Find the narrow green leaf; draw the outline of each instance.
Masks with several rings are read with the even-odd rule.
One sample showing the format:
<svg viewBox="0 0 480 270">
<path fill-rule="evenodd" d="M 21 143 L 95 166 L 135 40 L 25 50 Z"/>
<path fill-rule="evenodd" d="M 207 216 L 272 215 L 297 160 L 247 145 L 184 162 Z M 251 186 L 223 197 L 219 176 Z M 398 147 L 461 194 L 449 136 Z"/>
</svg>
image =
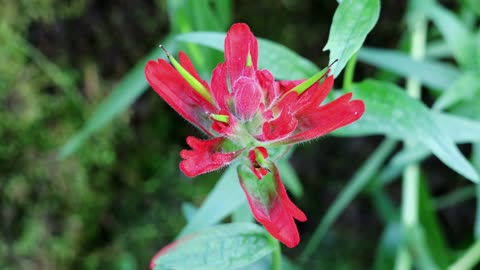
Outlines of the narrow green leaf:
<svg viewBox="0 0 480 270">
<path fill-rule="evenodd" d="M 420 142 L 430 149 L 442 162 L 463 176 L 475 182 L 479 179 L 477 172 L 461 153 L 455 145 L 453 141 L 438 124 L 427 107 L 417 100 L 411 98 L 403 91 L 393 84 L 370 80 L 368 80 L 353 86 L 354 98 L 365 101 L 366 111 L 360 120 L 340 130 L 335 134 L 347 134 L 351 133 L 367 135 L 380 134 L 386 135 L 396 139 L 408 140 L 412 142 Z"/>
<path fill-rule="evenodd" d="M 180 239 L 165 248 L 158 253 L 152 261 L 154 270 L 168 270 L 172 269 L 179 270 L 185 269 L 207 270 L 215 269 L 219 270 L 236 268 L 244 266 L 254 262 L 269 254 L 273 251 L 275 244 L 265 230 L 257 225 L 249 223 L 233 223 L 231 224 L 218 225 Z"/>
<path fill-rule="evenodd" d="M 480 240 L 478 240 L 474 243 L 470 247 L 458 260 L 448 267 L 448 270 L 459 270 L 474 269 L 474 268 L 480 261 Z"/>
<path fill-rule="evenodd" d="M 362 48 L 358 54 L 358 59 L 361 61 L 392 72 L 405 77 L 411 77 L 416 79 L 423 84 L 434 89 L 445 90 L 449 88 L 456 79 L 460 76 L 460 72 L 455 66 L 437 61 L 428 59 L 420 61 L 413 60 L 408 54 L 392 50 L 375 48 Z"/>
<path fill-rule="evenodd" d="M 368 34 L 373 28 L 378 21 L 380 10 L 380 0 L 343 0 L 335 12 L 330 30 L 328 41 L 323 50 L 330 50 L 330 64 L 338 59 L 338 63 L 332 66 L 332 72 L 335 77 L 341 72 L 352 55 L 353 55 L 359 50 Z"/>
<path fill-rule="evenodd" d="M 432 199 L 432 203 L 433 207 L 436 211 L 464 202 L 471 199 L 475 198 L 477 190 L 477 185 L 471 185 L 454 190 L 449 193 Z"/>
<path fill-rule="evenodd" d="M 178 236 L 181 237 L 207 227 L 218 223 L 223 219 L 235 211 L 242 203 L 246 202 L 246 198 L 239 183 L 236 171 L 236 166 L 232 163 L 226 170 L 213 189 L 208 195 L 201 207 L 197 210 L 195 215 L 191 218 L 187 224 L 182 230 Z"/>
<path fill-rule="evenodd" d="M 433 41 L 428 43 L 426 50 L 426 54 L 427 58 L 447 58 L 452 56 L 452 53 L 448 45 L 445 41 L 441 40 L 437 41 Z"/>
<path fill-rule="evenodd" d="M 392 140 L 385 140 L 359 169 L 341 192 L 334 202 L 329 208 L 316 229 L 312 237 L 308 243 L 300 258 L 303 263 L 307 262 L 310 257 L 316 249 L 322 239 L 325 235 L 329 228 L 343 211 L 358 194 L 362 190 L 363 190 L 379 169 L 389 155 L 394 149 L 396 142 Z"/>
<path fill-rule="evenodd" d="M 254 218 L 249 205 L 246 201 L 240 205 L 232 214 L 232 221 L 235 222 L 253 222 L 254 220 Z"/>
<path fill-rule="evenodd" d="M 393 180 L 401 176 L 405 168 L 409 165 L 420 161 L 431 155 L 431 151 L 423 145 L 417 145 L 414 147 L 405 148 L 395 154 L 392 158 L 384 168 L 379 174 L 378 179 L 382 186 L 389 183 Z"/>
<path fill-rule="evenodd" d="M 451 114 L 431 111 L 431 114 L 437 124 L 451 140 L 457 143 L 461 143 L 480 142 L 480 122 Z M 406 166 L 415 162 L 418 162 L 431 155 L 431 151 L 424 145 L 418 142 L 418 145 L 414 147 L 403 149 L 394 156 L 378 176 L 379 180 L 382 184 L 386 184 L 395 178 L 399 177 Z"/>
<path fill-rule="evenodd" d="M 297 54 L 284 46 L 274 42 L 259 38 L 258 40 L 259 48 L 259 67 L 269 69 L 277 79 L 297 79 L 311 77 L 320 70 L 315 64 Z M 207 32 L 193 32 L 195 33 L 181 34 L 176 37 L 177 40 L 203 45 L 220 51 L 224 50 L 224 45 L 225 33 Z"/>
<path fill-rule="evenodd" d="M 471 67 L 475 66 L 475 50 L 473 36 L 467 27 L 463 23 L 454 13 L 443 7 L 440 4 L 434 3 L 430 5 L 426 5 L 424 11 L 426 14 L 433 22 L 441 32 L 457 61 L 465 67 Z"/>
<path fill-rule="evenodd" d="M 59 151 L 58 158 L 64 159 L 73 153 L 94 133 L 105 126 L 112 121 L 114 117 L 123 112 L 147 89 L 148 84 L 144 76 L 144 71 L 145 65 L 149 60 L 156 59 L 164 55 L 160 48 L 156 48 L 150 52 L 147 56 L 143 58 L 129 71 L 112 91 L 112 92 L 96 109 L 88 119 L 80 131 L 70 138 L 62 147 Z M 171 38 L 167 37 L 163 43 L 171 50 L 175 52 L 176 48 L 175 44 Z"/>
<path fill-rule="evenodd" d="M 393 223 L 389 223 L 385 228 L 380 239 L 379 244 L 376 249 L 375 255 L 374 270 L 380 270 L 391 269 L 395 263 L 395 259 L 396 251 L 399 247 L 399 243 L 401 242 L 401 237 L 402 233 L 399 224 Z"/>
<path fill-rule="evenodd" d="M 428 246 L 428 250 L 430 250 L 430 254 L 440 269 L 445 269 L 450 262 L 450 253 L 447 246 L 446 242 L 434 210 L 432 204 L 428 188 L 425 181 L 420 181 L 419 187 L 419 218 L 423 228 L 424 238 L 425 241 Z"/>
<path fill-rule="evenodd" d="M 181 207 L 182 213 L 185 218 L 186 218 L 187 222 L 196 214 L 197 210 L 197 209 L 193 204 L 188 202 L 184 202 Z"/>
<path fill-rule="evenodd" d="M 477 200 L 476 211 L 474 230 L 475 239 L 480 239 L 480 184 L 476 184 L 478 185 L 475 185 L 476 195 Z M 474 143 L 472 147 L 472 155 L 471 159 L 473 164 L 477 170 L 480 170 L 480 143 Z"/>
<path fill-rule="evenodd" d="M 451 85 L 436 101 L 433 108 L 437 110 L 444 110 L 454 104 L 460 101 L 470 99 L 475 97 L 480 91 L 480 81 L 477 75 L 473 72 L 465 72 L 458 78 Z"/>
<path fill-rule="evenodd" d="M 293 196 L 298 197 L 296 198 L 302 197 L 303 193 L 304 190 L 300 180 L 299 179 L 295 170 L 289 162 L 289 161 L 285 159 L 278 161 L 278 167 L 283 182 L 287 188 L 292 194 Z"/>
<path fill-rule="evenodd" d="M 448 113 L 444 113 L 432 111 L 432 115 L 436 123 L 450 139 L 457 143 L 461 143 L 480 142 L 480 120 L 473 120 L 469 118 L 463 117 Z"/>
<path fill-rule="evenodd" d="M 424 229 L 419 225 L 418 225 L 411 228 L 407 229 L 405 235 L 409 244 L 409 248 L 415 256 L 416 265 L 418 265 L 418 268 L 424 270 L 440 270 L 445 268 L 439 268 L 439 267 L 432 257 L 431 252 L 428 245 Z"/>
</svg>

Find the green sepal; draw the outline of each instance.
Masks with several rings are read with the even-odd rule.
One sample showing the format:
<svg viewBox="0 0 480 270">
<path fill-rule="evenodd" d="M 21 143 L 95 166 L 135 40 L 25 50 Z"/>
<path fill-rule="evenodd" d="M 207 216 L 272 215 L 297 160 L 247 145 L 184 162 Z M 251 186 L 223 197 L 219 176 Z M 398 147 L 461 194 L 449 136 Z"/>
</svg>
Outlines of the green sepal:
<svg viewBox="0 0 480 270">
<path fill-rule="evenodd" d="M 298 95 L 300 95 L 308 89 L 313 85 L 319 81 L 325 78 L 329 71 L 329 67 L 326 67 L 305 81 L 298 85 L 288 91 L 285 95 L 293 91 L 297 92 Z"/>
<path fill-rule="evenodd" d="M 211 95 L 208 89 L 199 81 L 184 68 L 181 65 L 172 55 L 171 56 L 162 45 L 160 45 L 160 49 L 161 47 L 165 52 L 168 58 L 173 66 L 194 90 L 198 93 L 210 103 L 214 106 L 215 104 Z"/>
</svg>

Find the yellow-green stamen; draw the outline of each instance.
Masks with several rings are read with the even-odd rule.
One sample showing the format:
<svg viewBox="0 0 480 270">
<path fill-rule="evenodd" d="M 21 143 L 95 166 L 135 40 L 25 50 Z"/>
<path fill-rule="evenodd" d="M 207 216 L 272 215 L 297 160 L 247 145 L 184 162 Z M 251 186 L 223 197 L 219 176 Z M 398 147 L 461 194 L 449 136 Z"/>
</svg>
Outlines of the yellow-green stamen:
<svg viewBox="0 0 480 270">
<path fill-rule="evenodd" d="M 327 76 L 331 66 L 338 61 L 336 59 L 334 62 L 327 67 L 323 69 L 305 81 L 300 84 L 289 90 L 286 94 L 293 91 L 297 92 L 298 95 L 301 95 L 303 93 L 318 81 L 322 80 L 323 79 Z"/>
<path fill-rule="evenodd" d="M 261 151 L 256 148 L 254 150 L 256 162 L 262 167 L 267 169 L 268 165 L 265 158 L 264 157 Z"/>
<path fill-rule="evenodd" d="M 252 67 L 253 65 L 252 58 L 250 52 L 250 50 L 247 55 L 246 63 L 246 67 Z"/>
<path fill-rule="evenodd" d="M 216 114 L 209 114 L 210 118 L 214 119 L 214 120 L 228 124 L 229 122 L 229 117 L 228 115 Z"/>
<path fill-rule="evenodd" d="M 193 89 L 209 102 L 214 105 L 215 104 L 211 95 L 208 89 L 199 81 L 184 68 L 181 65 L 173 56 L 169 54 L 167 50 L 161 45 L 159 47 L 164 50 L 167 56 L 171 63 L 174 67 L 187 82 Z"/>
</svg>

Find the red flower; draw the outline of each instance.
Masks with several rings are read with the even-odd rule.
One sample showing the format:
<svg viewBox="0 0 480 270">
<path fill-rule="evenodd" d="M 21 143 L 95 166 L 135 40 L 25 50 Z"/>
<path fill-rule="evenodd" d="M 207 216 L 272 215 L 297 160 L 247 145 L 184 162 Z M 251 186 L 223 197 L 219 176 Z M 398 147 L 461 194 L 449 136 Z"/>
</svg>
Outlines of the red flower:
<svg viewBox="0 0 480 270">
<path fill-rule="evenodd" d="M 276 146 L 297 143 L 313 139 L 358 120 L 364 112 L 364 103 L 359 100 L 351 100 L 351 92 L 327 104 L 321 105 L 333 86 L 333 77 L 326 72 L 320 73 L 307 80 L 287 81 L 275 81 L 273 75 L 267 70 L 258 70 L 258 48 L 256 39 L 246 24 L 239 23 L 233 25 L 227 34 L 225 41 L 225 62 L 218 65 L 213 71 L 210 85 L 201 79 L 187 56 L 181 52 L 179 63 L 168 54 L 171 64 L 162 59 L 148 62 L 145 69 L 146 78 L 157 93 L 182 116 L 207 134 L 211 139 L 203 141 L 189 136 L 186 141 L 193 150 L 183 150 L 180 154 L 183 160 L 180 164 L 180 170 L 190 177 L 218 169 L 229 164 L 235 159 L 239 159 L 238 171 L 240 182 L 256 220 L 260 223 L 275 237 L 290 248 L 299 244 L 299 236 L 294 219 L 306 222 L 306 215 L 291 202 L 282 183 L 278 170 L 274 162 L 275 158 L 269 155 L 269 149 Z"/>
</svg>

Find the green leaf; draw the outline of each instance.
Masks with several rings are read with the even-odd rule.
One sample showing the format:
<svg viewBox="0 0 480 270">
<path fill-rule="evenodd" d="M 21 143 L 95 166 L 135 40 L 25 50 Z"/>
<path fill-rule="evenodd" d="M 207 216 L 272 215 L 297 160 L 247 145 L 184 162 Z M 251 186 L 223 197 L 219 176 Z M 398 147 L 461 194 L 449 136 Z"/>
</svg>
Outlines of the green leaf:
<svg viewBox="0 0 480 270">
<path fill-rule="evenodd" d="M 441 269 L 446 269 L 450 259 L 450 253 L 447 247 L 446 242 L 444 238 L 437 218 L 434 211 L 428 188 L 425 181 L 420 181 L 419 186 L 419 214 L 420 222 L 422 225 L 426 243 L 430 252 L 431 257 Z"/>
<path fill-rule="evenodd" d="M 307 262 L 310 257 L 317 248 L 320 242 L 336 219 L 358 194 L 358 193 L 364 189 L 396 146 L 396 142 L 392 140 L 385 140 L 359 169 L 329 208 L 316 229 L 300 258 L 301 262 Z"/>
<path fill-rule="evenodd" d="M 309 77 L 320 71 L 314 64 L 308 60 L 300 56 L 286 47 L 277 43 L 267 40 L 259 38 L 258 40 L 259 48 L 259 67 L 269 69 L 277 79 L 297 79 Z M 224 50 L 224 45 L 225 33 L 207 32 L 193 32 L 195 33 L 181 34 L 176 37 L 177 40 L 203 45 L 220 51 Z"/>
<path fill-rule="evenodd" d="M 443 110 L 460 101 L 470 99 L 475 97 L 479 93 L 480 89 L 480 81 L 475 73 L 471 72 L 466 72 L 461 75 L 436 101 L 433 108 L 437 110 Z"/>
<path fill-rule="evenodd" d="M 226 170 L 215 186 L 209 194 L 204 202 L 180 233 L 179 237 L 186 235 L 218 223 L 237 209 L 242 203 L 246 202 L 246 198 L 239 183 L 236 171 L 236 164 L 231 164 Z"/>
<path fill-rule="evenodd" d="M 448 270 L 457 270 L 474 269 L 475 265 L 477 267 L 480 260 L 480 239 L 477 239 L 461 257 L 455 262 L 448 267 Z"/>
<path fill-rule="evenodd" d="M 480 122 L 450 114 L 432 111 L 431 114 L 435 120 L 436 124 L 440 127 L 449 138 L 456 143 L 480 142 Z M 395 154 L 388 164 L 379 175 L 379 179 L 382 184 L 385 184 L 398 177 L 406 166 L 415 162 L 418 162 L 431 155 L 431 151 L 424 145 L 419 143 L 414 147 L 406 148 Z"/>
<path fill-rule="evenodd" d="M 375 253 L 375 260 L 373 269 L 380 270 L 391 269 L 395 263 L 395 259 L 396 251 L 399 247 L 399 243 L 401 243 L 401 237 L 402 235 L 400 225 L 395 223 L 388 223 L 383 232 Z"/>
<path fill-rule="evenodd" d="M 145 65 L 148 61 L 164 55 L 160 48 L 156 48 L 143 58 L 129 71 L 112 91 L 112 92 L 96 109 L 90 116 L 80 131 L 71 137 L 62 147 L 59 151 L 58 158 L 64 159 L 73 153 L 94 133 L 108 124 L 118 115 L 126 110 L 147 88 L 148 84 L 144 75 L 144 69 Z M 175 51 L 176 47 L 172 39 L 167 37 L 164 41 L 165 46 L 169 47 L 170 50 Z"/>
<path fill-rule="evenodd" d="M 193 204 L 188 202 L 184 202 L 183 204 L 182 202 L 181 208 L 183 216 L 186 218 L 187 222 L 196 214 L 197 209 Z"/>
<path fill-rule="evenodd" d="M 285 159 L 283 159 L 278 162 L 278 169 L 279 169 L 282 180 L 285 185 L 292 194 L 294 196 L 298 198 L 302 196 L 303 194 L 303 187 L 300 180 L 299 179 L 295 170 L 290 163 Z"/>
<path fill-rule="evenodd" d="M 440 4 L 435 3 L 430 5 L 426 5 L 424 11 L 428 17 L 432 20 L 435 25 L 439 29 L 451 50 L 454 56 L 459 63 L 466 67 L 471 67 L 475 66 L 476 59 L 475 58 L 475 51 L 473 35 L 460 19 L 458 19 L 454 13 L 441 6 Z"/>
<path fill-rule="evenodd" d="M 152 261 L 154 270 L 168 270 L 172 269 L 179 270 L 185 269 L 188 270 L 208 270 L 215 269 L 219 270 L 236 268 L 244 266 L 256 261 L 271 253 L 275 247 L 275 243 L 269 235 L 264 229 L 257 225 L 249 223 L 235 223 L 215 226 L 191 235 L 185 236 L 163 249 L 156 255 Z"/>
<path fill-rule="evenodd" d="M 413 59 L 408 54 L 392 50 L 375 48 L 362 48 L 358 54 L 358 59 L 361 61 L 392 72 L 405 77 L 411 77 L 416 79 L 423 84 L 429 87 L 436 89 L 445 90 L 449 88 L 452 84 L 460 75 L 460 71 L 455 66 L 437 61 L 428 59 L 419 61 Z"/>
<path fill-rule="evenodd" d="M 421 143 L 427 147 L 445 164 L 463 176 L 475 182 L 479 179 L 478 174 L 472 166 L 459 151 L 452 140 L 439 125 L 428 109 L 424 104 L 408 96 L 404 91 L 393 84 L 370 80 L 368 80 L 353 86 L 354 98 L 362 100 L 365 102 L 366 111 L 360 120 L 340 130 L 335 134 L 360 134 L 365 135 L 382 134 L 394 138 Z"/>
<path fill-rule="evenodd" d="M 334 15 L 329 35 L 328 41 L 323 50 L 330 50 L 330 64 L 338 59 L 338 63 L 332 66 L 332 72 L 336 78 L 340 72 L 341 72 L 352 55 L 353 55 L 359 50 L 368 34 L 373 28 L 378 21 L 380 10 L 380 0 L 344 0 L 338 7 Z"/>
</svg>

